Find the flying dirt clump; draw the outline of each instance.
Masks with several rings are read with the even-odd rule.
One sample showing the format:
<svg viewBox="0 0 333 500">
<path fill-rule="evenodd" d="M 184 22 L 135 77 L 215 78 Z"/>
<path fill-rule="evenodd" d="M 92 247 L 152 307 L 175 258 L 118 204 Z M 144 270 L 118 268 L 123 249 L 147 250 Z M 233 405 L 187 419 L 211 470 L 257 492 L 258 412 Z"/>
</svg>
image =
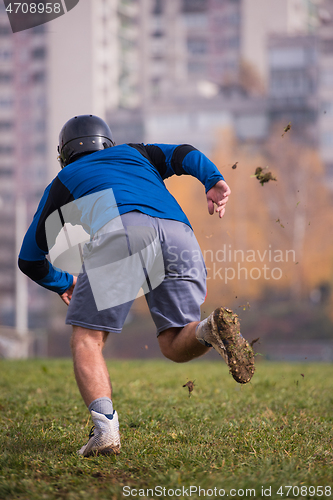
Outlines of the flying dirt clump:
<svg viewBox="0 0 333 500">
<path fill-rule="evenodd" d="M 260 340 L 260 337 L 259 337 L 255 339 L 254 339 L 250 342 L 250 346 L 253 347 L 254 344 Z"/>
<path fill-rule="evenodd" d="M 182 386 L 184 387 L 188 387 L 189 393 L 189 397 L 190 397 L 192 392 L 194 388 L 194 381 L 188 381 L 187 383 Z"/>
<path fill-rule="evenodd" d="M 277 181 L 276 177 L 274 177 L 270 171 L 267 171 L 265 170 L 269 168 L 267 167 L 263 168 L 261 167 L 257 167 L 253 176 L 257 178 L 262 186 L 266 183 L 270 181 Z"/>
<path fill-rule="evenodd" d="M 287 126 L 284 128 L 284 133 L 283 131 L 282 137 L 284 137 L 285 133 L 287 133 L 290 129 L 291 131 L 291 122 L 289 122 Z"/>
</svg>

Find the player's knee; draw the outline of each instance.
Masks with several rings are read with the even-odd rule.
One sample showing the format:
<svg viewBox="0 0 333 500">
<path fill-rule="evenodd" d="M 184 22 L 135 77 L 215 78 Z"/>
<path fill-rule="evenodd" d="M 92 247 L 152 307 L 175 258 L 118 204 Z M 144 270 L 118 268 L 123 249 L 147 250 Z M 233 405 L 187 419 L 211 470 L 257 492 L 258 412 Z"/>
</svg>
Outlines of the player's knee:
<svg viewBox="0 0 333 500">
<path fill-rule="evenodd" d="M 174 346 L 174 341 L 177 335 L 181 329 L 179 328 L 171 328 L 164 331 L 159 334 L 158 339 L 159 345 L 161 352 L 166 358 L 178 363 L 182 363 L 182 359 L 178 355 L 178 353 Z"/>
<path fill-rule="evenodd" d="M 71 339 L 71 348 L 73 353 L 78 349 L 86 349 L 90 350 L 95 348 L 102 350 L 104 346 L 108 333 L 101 331 L 90 330 L 82 327 L 73 326 L 73 331 Z"/>
</svg>

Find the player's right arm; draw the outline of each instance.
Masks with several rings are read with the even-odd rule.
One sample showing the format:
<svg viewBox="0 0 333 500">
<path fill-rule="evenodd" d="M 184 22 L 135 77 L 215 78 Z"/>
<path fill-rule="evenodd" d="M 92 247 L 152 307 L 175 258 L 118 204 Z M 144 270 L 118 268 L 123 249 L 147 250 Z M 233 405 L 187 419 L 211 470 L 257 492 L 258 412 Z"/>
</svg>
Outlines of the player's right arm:
<svg viewBox="0 0 333 500">
<path fill-rule="evenodd" d="M 53 182 L 47 187 L 40 202 L 31 224 L 24 238 L 19 256 L 18 264 L 21 271 L 38 284 L 61 295 L 73 285 L 73 276 L 53 266 L 46 257 L 49 251 L 48 245 L 51 247 L 62 227 L 61 224 L 52 231 L 52 241 L 47 241 L 45 227 L 45 223 L 49 215 L 73 199 L 66 187 L 56 177 Z"/>
</svg>

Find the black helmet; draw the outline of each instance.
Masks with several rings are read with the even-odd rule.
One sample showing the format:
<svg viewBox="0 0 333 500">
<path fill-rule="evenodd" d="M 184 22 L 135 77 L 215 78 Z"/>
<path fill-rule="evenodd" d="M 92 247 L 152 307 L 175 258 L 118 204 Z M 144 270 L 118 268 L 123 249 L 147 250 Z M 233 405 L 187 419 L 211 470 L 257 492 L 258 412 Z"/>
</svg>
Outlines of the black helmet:
<svg viewBox="0 0 333 500">
<path fill-rule="evenodd" d="M 112 138 L 112 134 L 108 125 L 100 118 L 93 115 L 80 115 L 68 120 L 63 127 L 59 135 L 59 144 L 58 148 L 59 156 L 59 160 L 62 168 L 71 163 L 83 155 L 89 153 L 105 149 L 115 145 Z"/>
</svg>

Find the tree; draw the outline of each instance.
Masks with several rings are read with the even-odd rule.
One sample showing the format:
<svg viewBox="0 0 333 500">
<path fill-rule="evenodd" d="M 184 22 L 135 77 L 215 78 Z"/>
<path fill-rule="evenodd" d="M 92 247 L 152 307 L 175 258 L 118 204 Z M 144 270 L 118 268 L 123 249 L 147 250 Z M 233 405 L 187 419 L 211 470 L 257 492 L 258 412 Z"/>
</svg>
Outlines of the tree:
<svg viewBox="0 0 333 500">
<path fill-rule="evenodd" d="M 215 151 L 212 158 L 230 186 L 232 191 L 224 218 L 210 217 L 207 212 L 204 189 L 195 179 L 185 176 L 168 180 L 168 186 L 188 215 L 204 254 L 208 272 L 208 307 L 221 303 L 225 305 L 247 301 L 266 298 L 270 296 L 291 298 L 298 300 L 308 297 L 311 290 L 327 280 L 332 281 L 332 266 L 333 260 L 331 195 L 324 182 L 323 168 L 316 150 L 293 139 L 290 131 L 282 137 L 283 125 L 274 130 L 264 145 L 258 146 L 238 142 L 230 130 L 220 130 Z M 270 181 L 262 186 L 254 176 L 255 170 L 259 166 L 272 172 L 278 181 Z"/>
</svg>

